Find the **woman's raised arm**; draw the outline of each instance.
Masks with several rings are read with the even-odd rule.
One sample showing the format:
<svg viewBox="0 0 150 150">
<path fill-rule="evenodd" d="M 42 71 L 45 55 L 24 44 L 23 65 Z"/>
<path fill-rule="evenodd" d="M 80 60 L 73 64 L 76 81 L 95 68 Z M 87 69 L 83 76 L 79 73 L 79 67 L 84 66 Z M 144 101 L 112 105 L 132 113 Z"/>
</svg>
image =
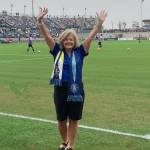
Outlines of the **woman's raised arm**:
<svg viewBox="0 0 150 150">
<path fill-rule="evenodd" d="M 48 9 L 46 8 L 42 8 L 44 9 L 40 8 L 40 12 L 38 18 L 38 23 L 40 30 L 44 37 L 47 44 L 51 50 L 54 48 L 55 42 L 50 33 L 48 29 L 44 23 L 44 16 L 47 15 L 48 11 Z"/>
<path fill-rule="evenodd" d="M 90 47 L 91 42 L 92 40 L 98 32 L 99 30 L 102 26 L 102 25 L 106 18 L 107 14 L 108 13 L 104 10 L 103 10 L 99 13 L 97 13 L 97 23 L 96 24 L 90 32 L 89 34 L 85 39 L 83 43 L 84 48 L 86 52 L 87 54 Z"/>
</svg>

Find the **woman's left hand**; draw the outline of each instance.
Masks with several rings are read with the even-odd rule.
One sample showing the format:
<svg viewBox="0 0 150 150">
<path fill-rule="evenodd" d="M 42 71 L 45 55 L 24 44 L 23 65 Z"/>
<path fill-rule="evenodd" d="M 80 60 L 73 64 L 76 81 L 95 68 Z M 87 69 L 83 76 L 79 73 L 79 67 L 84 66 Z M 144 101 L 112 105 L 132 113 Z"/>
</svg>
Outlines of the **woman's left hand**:
<svg viewBox="0 0 150 150">
<path fill-rule="evenodd" d="M 97 11 L 96 15 L 97 13 L 98 25 L 102 25 L 105 20 L 107 16 L 107 11 L 105 10 L 101 10 L 99 14 Z"/>
</svg>

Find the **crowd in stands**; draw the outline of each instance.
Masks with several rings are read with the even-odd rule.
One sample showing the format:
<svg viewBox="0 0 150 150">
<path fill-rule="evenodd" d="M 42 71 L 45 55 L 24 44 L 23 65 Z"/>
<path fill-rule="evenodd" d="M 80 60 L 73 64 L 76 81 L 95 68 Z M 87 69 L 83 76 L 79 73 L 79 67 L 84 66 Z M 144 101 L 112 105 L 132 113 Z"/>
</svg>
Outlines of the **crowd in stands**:
<svg viewBox="0 0 150 150">
<path fill-rule="evenodd" d="M 38 38 L 41 37 L 39 29 L 37 22 L 37 18 L 36 17 L 24 16 L 19 16 L 19 14 L 14 16 L 5 14 L 0 14 L 0 37 L 12 37 L 16 38 L 20 36 L 22 37 L 26 37 L 29 33 Z M 58 36 L 60 32 L 61 32 L 66 28 L 73 28 L 78 32 L 86 32 L 87 30 L 91 30 L 91 29 L 95 23 L 95 18 L 92 17 L 86 18 L 82 16 L 74 17 L 70 17 L 66 16 L 62 17 L 55 17 L 47 16 L 44 21 L 48 28 L 51 32 L 53 36 Z"/>
<path fill-rule="evenodd" d="M 32 34 L 33 37 L 40 38 L 41 36 L 37 22 L 37 18 L 23 15 L 25 16 L 20 16 L 19 13 L 16 13 L 16 15 L 8 15 L 7 12 L 4 12 L 0 13 L 0 38 L 4 37 L 17 38 L 23 37 L 26 38 L 29 33 Z M 78 32 L 85 32 L 83 33 L 90 31 L 96 21 L 96 19 L 95 17 L 91 17 L 79 16 L 79 15 L 75 17 L 70 17 L 66 16 L 62 17 L 53 16 L 47 16 L 45 19 L 45 23 L 51 32 L 53 36 L 58 36 L 64 29 L 69 28 L 73 28 Z M 112 33 L 121 31 L 122 32 L 140 32 L 150 31 L 150 28 L 147 29 L 141 28 L 134 29 L 132 28 L 130 29 L 111 29 L 107 30 L 103 29 L 103 32 L 106 33 Z"/>
</svg>

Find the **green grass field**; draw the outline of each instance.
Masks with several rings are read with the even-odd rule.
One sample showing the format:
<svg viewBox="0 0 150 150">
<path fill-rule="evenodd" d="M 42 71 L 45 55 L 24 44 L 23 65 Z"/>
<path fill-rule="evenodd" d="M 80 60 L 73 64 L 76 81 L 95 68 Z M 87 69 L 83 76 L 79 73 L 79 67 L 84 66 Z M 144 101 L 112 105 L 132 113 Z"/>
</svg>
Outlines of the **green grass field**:
<svg viewBox="0 0 150 150">
<path fill-rule="evenodd" d="M 136 41 L 106 41 L 102 50 L 97 50 L 97 43 L 93 41 L 90 51 L 89 56 L 85 58 L 83 73 L 83 76 L 86 98 L 84 109 L 83 118 L 80 122 L 80 124 L 95 127 L 114 130 L 141 135 L 145 135 L 150 134 L 150 41 L 144 41 L 140 44 Z M 36 50 L 42 51 L 33 55 L 31 49 L 29 53 L 26 52 L 27 45 L 25 43 L 17 44 L 0 44 L 0 112 L 36 117 L 52 120 L 56 120 L 55 111 L 53 101 L 53 87 L 48 85 L 48 81 L 52 72 L 53 64 L 53 58 L 49 55 L 47 45 L 44 43 L 33 43 Z M 0 114 L 0 150 L 56 150 L 61 141 L 55 124 L 46 123 L 42 122 L 2 116 Z M 76 150 L 149 150 L 150 148 L 150 140 L 126 136 L 79 128 Z"/>
</svg>

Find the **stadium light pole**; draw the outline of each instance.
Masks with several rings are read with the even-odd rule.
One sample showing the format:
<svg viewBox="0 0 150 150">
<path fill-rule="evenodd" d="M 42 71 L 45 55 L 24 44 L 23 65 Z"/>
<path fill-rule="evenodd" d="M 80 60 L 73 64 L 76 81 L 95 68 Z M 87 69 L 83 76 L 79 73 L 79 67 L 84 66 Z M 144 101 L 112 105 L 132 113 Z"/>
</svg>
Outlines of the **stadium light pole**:
<svg viewBox="0 0 150 150">
<path fill-rule="evenodd" d="M 65 11 L 64 8 L 65 7 L 62 8 L 63 14 L 62 18 L 63 16 L 63 26 L 64 24 L 64 14 L 65 16 L 64 11 Z"/>
<path fill-rule="evenodd" d="M 140 0 L 140 13 L 141 23 L 141 27 L 143 26 L 143 22 L 142 24 L 143 20 L 142 22 L 143 18 L 143 4 L 144 0 Z"/>
<path fill-rule="evenodd" d="M 87 8 L 85 8 L 85 19 L 87 15 Z"/>
<path fill-rule="evenodd" d="M 26 7 L 28 6 L 24 5 L 24 17 L 26 12 Z"/>
<path fill-rule="evenodd" d="M 12 3 L 10 4 L 11 10 L 11 16 L 12 16 L 13 4 Z"/>
<path fill-rule="evenodd" d="M 34 1 L 32 0 L 32 17 L 34 17 Z"/>
<path fill-rule="evenodd" d="M 63 20 L 64 18 L 64 6 L 63 8 Z"/>
</svg>

